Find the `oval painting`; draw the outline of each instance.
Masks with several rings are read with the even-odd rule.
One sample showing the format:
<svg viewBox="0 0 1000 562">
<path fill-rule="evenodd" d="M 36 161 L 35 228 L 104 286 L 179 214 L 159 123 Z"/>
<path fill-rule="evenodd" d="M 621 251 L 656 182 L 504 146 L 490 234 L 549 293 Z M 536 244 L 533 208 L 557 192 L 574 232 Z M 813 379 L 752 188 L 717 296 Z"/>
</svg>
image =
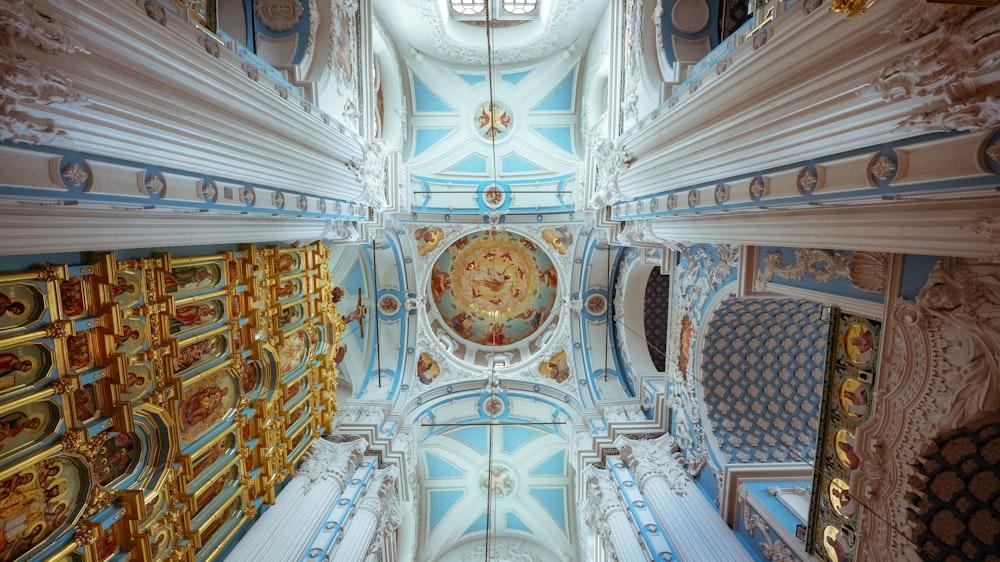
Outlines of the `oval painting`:
<svg viewBox="0 0 1000 562">
<path fill-rule="evenodd" d="M 841 408 L 847 416 L 854 418 L 859 418 L 865 416 L 869 410 L 869 398 L 867 385 L 856 379 L 852 378 L 847 378 L 840 386 L 838 393 Z"/>
<path fill-rule="evenodd" d="M 848 562 L 851 558 L 851 546 L 840 529 L 834 526 L 828 526 L 824 529 L 823 536 L 823 549 L 828 558 L 832 562 Z"/>
<path fill-rule="evenodd" d="M 857 365 L 867 365 L 873 360 L 876 350 L 874 339 L 874 335 L 870 328 L 860 323 L 855 323 L 848 326 L 845 330 L 843 336 L 843 343 L 844 353 L 848 360 Z"/>
<path fill-rule="evenodd" d="M 831 482 L 828 488 L 828 495 L 830 503 L 836 513 L 841 516 L 847 519 L 851 518 L 855 512 L 855 503 L 849 491 L 849 484 L 840 478 L 834 478 Z"/>
<path fill-rule="evenodd" d="M 210 375 L 184 387 L 178 414 L 180 438 L 182 442 L 187 444 L 194 443 L 206 431 L 232 412 L 239 397 L 239 380 L 228 371 L 221 371 Z"/>
<path fill-rule="evenodd" d="M 128 365 L 124 381 L 120 385 L 120 399 L 127 401 L 134 401 L 148 394 L 152 387 L 152 378 L 149 364 L 145 362 L 139 362 Z"/>
<path fill-rule="evenodd" d="M 142 293 L 142 278 L 140 273 L 132 271 L 119 271 L 116 277 L 115 282 L 111 287 L 111 293 L 112 299 L 122 307 L 127 308 L 135 305 L 140 302 Z"/>
<path fill-rule="evenodd" d="M 56 403 L 50 399 L 44 399 L 31 402 L 0 415 L 0 459 L 8 459 L 17 454 L 32 448 L 44 441 L 49 437 L 56 427 L 60 419 L 60 411 Z"/>
<path fill-rule="evenodd" d="M 854 471 L 860 464 L 860 459 L 854 450 L 855 438 L 855 434 L 845 429 L 836 432 L 834 442 L 836 456 L 844 467 Z"/>
<path fill-rule="evenodd" d="M 220 299 L 210 299 L 188 305 L 176 307 L 176 315 L 169 317 L 169 331 L 172 336 L 177 337 L 193 332 L 199 331 L 207 327 L 217 324 L 224 318 L 225 312 L 224 302 Z"/>
<path fill-rule="evenodd" d="M 131 317 L 122 322 L 121 334 L 112 334 L 114 346 L 114 352 L 121 354 L 131 354 L 143 350 L 146 346 L 147 335 L 144 321 L 135 317 Z"/>
</svg>

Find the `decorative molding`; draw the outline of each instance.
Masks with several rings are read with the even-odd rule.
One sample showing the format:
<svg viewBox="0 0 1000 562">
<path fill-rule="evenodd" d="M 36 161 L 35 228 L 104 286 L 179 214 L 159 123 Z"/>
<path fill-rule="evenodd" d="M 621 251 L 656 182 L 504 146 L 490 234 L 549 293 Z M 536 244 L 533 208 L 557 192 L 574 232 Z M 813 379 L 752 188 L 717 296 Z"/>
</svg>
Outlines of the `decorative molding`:
<svg viewBox="0 0 1000 562">
<path fill-rule="evenodd" d="M 254 6 L 254 14 L 265 26 L 274 31 L 280 32 L 287 31 L 295 27 L 301 18 L 304 12 L 302 4 L 299 0 L 258 0 Z"/>
<path fill-rule="evenodd" d="M 72 105 L 84 102 L 83 98 L 72 89 L 72 82 L 59 76 L 55 70 L 21 54 L 19 47 L 33 47 L 49 54 L 89 53 L 69 38 L 61 24 L 35 10 L 34 6 L 23 0 L 0 0 L 0 72 L 4 77 L 0 90 L 0 141 L 12 141 L 33 144 L 49 143 L 65 132 L 58 129 L 49 121 L 35 118 L 22 111 L 30 106 L 45 105 Z"/>
<path fill-rule="evenodd" d="M 883 518 L 865 518 L 859 531 L 858 559 L 874 558 L 876 553 L 893 560 L 916 559 L 913 543 L 896 530 L 909 528 L 910 498 L 920 485 L 913 462 L 936 436 L 969 423 L 985 412 L 1000 408 L 1000 366 L 995 357 L 1000 346 L 1000 264 L 961 258 L 943 258 L 933 269 L 915 301 L 897 300 L 883 334 L 885 352 L 879 372 L 873 408 L 881 414 L 858 429 L 855 449 L 861 458 L 860 469 L 852 476 L 851 489 L 866 499 L 872 510 L 882 514 Z"/>
<path fill-rule="evenodd" d="M 595 141 L 591 148 L 591 156 L 596 166 L 594 186 L 594 192 L 589 201 L 590 208 L 599 210 L 607 205 L 615 203 L 625 198 L 618 185 L 618 178 L 633 163 L 634 159 L 621 145 L 608 138 L 600 138 Z"/>
<path fill-rule="evenodd" d="M 305 479 L 306 483 L 303 489 L 303 493 L 307 493 L 318 481 L 331 479 L 337 482 L 340 489 L 344 489 L 350 476 L 362 461 L 369 442 L 362 438 L 352 440 L 335 442 L 325 439 L 316 439 L 304 457 L 296 473 L 297 477 Z"/>
<path fill-rule="evenodd" d="M 969 6 L 922 1 L 915 3 L 900 15 L 894 25 L 888 27 L 882 33 L 889 34 L 902 43 L 910 42 L 935 31 L 939 28 L 949 28 L 961 22 L 977 8 Z"/>
<path fill-rule="evenodd" d="M 977 76 L 1000 65 L 1000 23 L 994 18 L 986 17 L 967 25 L 950 25 L 942 29 L 937 38 L 929 41 L 916 50 L 892 61 L 870 85 L 870 91 L 890 103 L 913 98 L 929 98 L 930 109 L 910 116 L 899 123 L 899 128 L 923 132 L 959 130 L 981 131 L 1000 126 L 1000 100 L 988 86 L 977 82 Z"/>
<path fill-rule="evenodd" d="M 743 506 L 743 523 L 750 537 L 754 537 L 758 531 L 766 541 L 758 544 L 765 559 L 774 562 L 795 562 L 799 559 L 783 541 L 774 538 L 770 527 L 760 514 L 753 512 L 750 503 L 747 499 L 749 492 L 744 486 L 740 484 L 738 495 L 738 500 Z"/>
<path fill-rule="evenodd" d="M 372 141 L 361 145 L 362 154 L 360 160 L 351 160 L 345 164 L 351 170 L 362 187 L 362 192 L 360 202 L 376 211 L 384 211 L 391 208 L 386 196 L 387 189 L 386 182 L 386 169 L 387 147 L 383 141 Z"/>
</svg>

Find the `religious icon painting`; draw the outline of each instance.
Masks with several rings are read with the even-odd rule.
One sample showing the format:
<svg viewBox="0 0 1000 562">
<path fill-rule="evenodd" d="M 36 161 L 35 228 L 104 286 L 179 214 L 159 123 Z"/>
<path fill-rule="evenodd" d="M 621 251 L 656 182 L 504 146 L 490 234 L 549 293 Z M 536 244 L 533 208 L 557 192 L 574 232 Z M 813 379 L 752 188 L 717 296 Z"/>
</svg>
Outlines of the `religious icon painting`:
<svg viewBox="0 0 1000 562">
<path fill-rule="evenodd" d="M 76 390 L 72 394 L 74 419 L 77 425 L 84 425 L 88 422 L 96 418 L 100 414 L 100 410 L 95 390 L 93 384 L 87 384 Z"/>
<path fill-rule="evenodd" d="M 141 458 L 141 443 L 134 435 L 127 433 L 118 433 L 112 432 L 99 450 L 93 461 L 94 475 L 100 485 L 107 485 L 113 482 L 123 475 L 131 472 Z"/>
<path fill-rule="evenodd" d="M 59 283 L 59 287 L 61 311 L 63 317 L 71 319 L 83 317 L 87 315 L 88 309 L 87 303 L 90 302 L 90 289 L 82 277 L 72 277 Z"/>
<path fill-rule="evenodd" d="M 286 434 L 291 434 L 298 430 L 304 422 L 306 424 L 309 417 L 307 414 L 311 409 L 311 401 L 306 399 L 303 403 L 290 412 L 285 415 L 285 430 Z"/>
<path fill-rule="evenodd" d="M 150 367 L 148 362 L 137 362 L 128 365 L 124 379 L 119 386 L 120 400 L 127 401 L 135 401 L 147 395 L 152 388 L 152 377 Z"/>
<path fill-rule="evenodd" d="M 277 259 L 275 269 L 281 276 L 298 273 L 302 270 L 302 259 L 298 251 L 293 252 L 281 252 Z"/>
<path fill-rule="evenodd" d="M 97 555 L 97 559 L 102 562 L 109 559 L 118 552 L 118 542 L 115 536 L 115 529 L 116 525 L 111 525 L 99 535 L 95 543 L 95 548 Z"/>
<path fill-rule="evenodd" d="M 303 279 L 286 279 L 273 288 L 275 298 L 280 302 L 288 302 L 301 297 L 303 293 Z"/>
<path fill-rule="evenodd" d="M 280 330 L 284 330 L 292 328 L 302 323 L 305 317 L 304 307 L 300 304 L 296 304 L 288 307 L 282 307 L 281 311 L 276 318 L 278 327 Z"/>
<path fill-rule="evenodd" d="M 538 370 L 541 375 L 545 377 L 553 380 L 558 383 L 562 383 L 569 378 L 570 372 L 567 353 L 565 350 L 561 350 L 552 356 L 549 360 L 541 362 L 538 366 Z"/>
<path fill-rule="evenodd" d="M 414 232 L 414 238 L 417 244 L 417 253 L 422 257 L 434 250 L 445 236 L 444 230 L 439 227 L 432 227 L 420 226 Z"/>
<path fill-rule="evenodd" d="M 222 509 L 216 512 L 210 521 L 197 529 L 203 545 L 202 550 L 211 551 L 215 546 L 219 544 L 229 531 L 237 525 L 242 518 L 243 506 L 241 495 L 235 495 L 233 499 Z"/>
<path fill-rule="evenodd" d="M 45 304 L 43 292 L 34 284 L 27 282 L 0 283 L 0 334 L 5 334 L 23 331 L 39 323 L 45 312 Z"/>
<path fill-rule="evenodd" d="M 191 333 L 195 333 L 216 325 L 224 319 L 225 313 L 224 301 L 220 299 L 210 299 L 186 305 L 176 307 L 176 314 L 168 319 L 170 336 L 179 337 Z"/>
<path fill-rule="evenodd" d="M 169 525 L 163 525 L 150 532 L 149 537 L 149 543 L 151 558 L 151 562 L 161 562 L 166 559 L 172 549 L 173 544 Z"/>
<path fill-rule="evenodd" d="M 89 369 L 94 365 L 93 342 L 91 332 L 87 331 L 66 338 L 65 342 L 69 366 L 69 370 L 74 373 L 83 371 Z"/>
<path fill-rule="evenodd" d="M 53 366 L 53 358 L 51 350 L 41 343 L 29 343 L 15 346 L 0 348 L 0 395 L 7 393 L 13 393 L 35 385 L 46 378 L 51 374 Z M 89 362 L 83 366 L 89 366 Z"/>
<path fill-rule="evenodd" d="M 69 528 L 85 505 L 92 485 L 88 469 L 81 458 L 75 455 L 60 455 L 44 459 L 20 470 L 0 481 L 0 519 L 3 523 L 4 539 L 0 559 L 7 561 L 32 559 L 48 541 L 50 537 L 59 536 Z"/>
<path fill-rule="evenodd" d="M 178 408 L 179 431 L 182 443 L 189 445 L 196 442 L 206 431 L 214 426 L 222 419 L 231 415 L 239 396 L 239 379 L 229 371 L 218 371 L 184 386 L 181 401 Z"/>
<path fill-rule="evenodd" d="M 838 430 L 834 438 L 835 453 L 836 457 L 844 467 L 850 470 L 856 469 L 860 464 L 860 459 L 854 450 L 855 438 L 854 434 L 846 429 Z"/>
<path fill-rule="evenodd" d="M 863 366 L 870 364 L 874 358 L 877 349 L 876 345 L 875 336 L 870 327 L 862 323 L 854 323 L 846 326 L 842 336 L 844 356 L 854 365 Z"/>
<path fill-rule="evenodd" d="M 416 369 L 419 381 L 424 384 L 429 384 L 439 377 L 441 372 L 440 368 L 436 361 L 426 352 L 422 352 L 419 356 Z"/>
<path fill-rule="evenodd" d="M 147 347 L 147 335 L 145 321 L 137 317 L 131 317 L 124 320 L 122 323 L 121 333 L 110 335 L 111 345 L 111 349 L 113 353 L 130 355 L 143 350 Z"/>
<path fill-rule="evenodd" d="M 226 434 L 220 439 L 218 439 L 194 455 L 191 463 L 192 471 L 192 482 L 197 481 L 203 474 L 207 474 L 206 470 L 221 458 L 231 458 L 235 453 L 237 447 L 236 436 L 231 432 Z"/>
<path fill-rule="evenodd" d="M 841 409 L 848 417 L 855 418 L 861 418 L 866 417 L 869 412 L 869 386 L 854 378 L 847 378 L 842 382 L 838 391 L 839 404 Z"/>
<path fill-rule="evenodd" d="M 284 342 L 278 349 L 278 358 L 279 370 L 282 377 L 295 373 L 304 366 L 310 355 L 312 347 L 312 341 L 304 328 L 291 333 L 284 338 Z"/>
<path fill-rule="evenodd" d="M 240 382 L 240 390 L 245 394 L 250 394 L 259 388 L 262 377 L 261 366 L 259 362 L 252 361 L 245 364 L 239 374 Z"/>
<path fill-rule="evenodd" d="M 213 336 L 188 343 L 189 339 L 179 344 L 177 357 L 174 358 L 174 374 L 186 376 L 220 359 L 228 354 L 228 341 L 224 334 L 218 334 Z"/>
<path fill-rule="evenodd" d="M 836 514 L 846 519 L 850 519 L 855 514 L 855 502 L 850 493 L 849 485 L 845 480 L 838 478 L 834 478 L 831 482 L 828 488 L 828 499 L 832 508 Z"/>
<path fill-rule="evenodd" d="M 10 410 L 0 413 L 0 460 L 5 460 L 35 448 L 49 438 L 60 421 L 60 410 L 56 403 L 50 399 L 45 399 L 27 403 Z"/>
<path fill-rule="evenodd" d="M 199 292 L 220 286 L 223 282 L 222 268 L 215 262 L 196 265 L 175 267 L 163 275 L 165 291 L 170 294 L 182 294 Z"/>
<path fill-rule="evenodd" d="M 239 471 L 238 466 L 233 465 L 211 480 L 209 484 L 195 494 L 195 512 L 198 513 L 204 509 L 223 492 L 223 490 L 239 479 Z"/>
<path fill-rule="evenodd" d="M 851 558 L 853 549 L 853 545 L 848 539 L 847 535 L 840 528 L 831 525 L 825 528 L 823 534 L 823 550 L 830 562 L 848 562 Z"/>
<path fill-rule="evenodd" d="M 294 406 L 308 391 L 309 387 L 309 381 L 307 373 L 303 373 L 303 375 L 291 383 L 286 386 L 285 393 L 286 398 L 285 403 L 285 409 L 287 410 Z"/>
<path fill-rule="evenodd" d="M 114 282 L 111 286 L 111 297 L 121 308 L 129 308 L 141 303 L 143 289 L 142 278 L 141 273 L 134 271 L 124 270 L 118 272 Z"/>
</svg>

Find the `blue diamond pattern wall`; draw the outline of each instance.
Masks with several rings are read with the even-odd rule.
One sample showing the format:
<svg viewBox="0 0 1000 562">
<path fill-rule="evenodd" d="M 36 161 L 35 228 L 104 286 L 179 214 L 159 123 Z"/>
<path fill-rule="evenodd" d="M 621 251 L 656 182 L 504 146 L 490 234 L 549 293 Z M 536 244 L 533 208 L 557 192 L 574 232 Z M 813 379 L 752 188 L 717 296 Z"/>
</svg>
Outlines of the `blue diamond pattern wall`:
<svg viewBox="0 0 1000 562">
<path fill-rule="evenodd" d="M 701 373 L 705 403 L 712 429 L 727 462 L 814 462 L 823 381 L 828 324 L 820 318 L 822 306 L 807 301 L 730 299 L 721 304 L 710 321 L 703 345 Z"/>
</svg>

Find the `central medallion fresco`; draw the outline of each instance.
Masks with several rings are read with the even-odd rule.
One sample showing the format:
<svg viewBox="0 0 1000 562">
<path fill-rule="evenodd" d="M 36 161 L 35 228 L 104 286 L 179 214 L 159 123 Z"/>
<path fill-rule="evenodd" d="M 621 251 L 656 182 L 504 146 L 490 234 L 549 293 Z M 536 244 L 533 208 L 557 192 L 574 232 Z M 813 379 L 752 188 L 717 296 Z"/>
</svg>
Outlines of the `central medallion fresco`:
<svg viewBox="0 0 1000 562">
<path fill-rule="evenodd" d="M 464 236 L 453 243 L 437 260 L 431 274 L 431 293 L 443 321 L 462 339 L 483 345 L 505 345 L 514 343 L 533 335 L 552 313 L 557 291 L 557 271 L 548 255 L 532 241 L 517 234 L 499 231 L 485 231 Z"/>
</svg>

